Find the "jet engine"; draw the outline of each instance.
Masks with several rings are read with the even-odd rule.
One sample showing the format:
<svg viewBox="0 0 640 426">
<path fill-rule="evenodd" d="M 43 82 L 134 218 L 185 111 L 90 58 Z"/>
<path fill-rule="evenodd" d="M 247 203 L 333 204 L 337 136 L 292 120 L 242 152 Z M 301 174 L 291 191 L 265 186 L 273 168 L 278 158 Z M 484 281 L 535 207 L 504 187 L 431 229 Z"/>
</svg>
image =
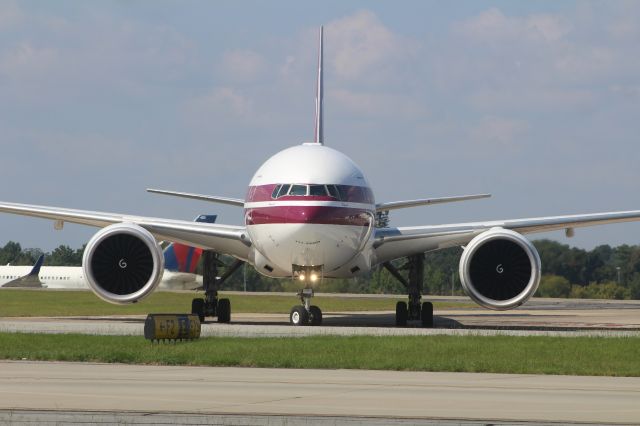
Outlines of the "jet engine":
<svg viewBox="0 0 640 426">
<path fill-rule="evenodd" d="M 462 284 L 465 291 L 475 302 L 487 308 L 497 310 L 505 310 L 514 308 L 523 304 L 534 294 L 538 287 L 541 273 L 541 262 L 537 251 L 533 245 L 519 233 L 501 228 L 493 228 L 473 238 L 465 248 L 460 260 L 459 271 Z"/>
<path fill-rule="evenodd" d="M 129 223 L 120 223 L 103 228 L 91 238 L 86 247 L 83 259 L 83 272 L 91 288 L 97 296 L 110 303 L 119 304 L 135 303 L 150 294 L 160 283 L 164 269 L 164 258 L 161 249 L 155 239 L 149 231 L 135 224 Z"/>
</svg>

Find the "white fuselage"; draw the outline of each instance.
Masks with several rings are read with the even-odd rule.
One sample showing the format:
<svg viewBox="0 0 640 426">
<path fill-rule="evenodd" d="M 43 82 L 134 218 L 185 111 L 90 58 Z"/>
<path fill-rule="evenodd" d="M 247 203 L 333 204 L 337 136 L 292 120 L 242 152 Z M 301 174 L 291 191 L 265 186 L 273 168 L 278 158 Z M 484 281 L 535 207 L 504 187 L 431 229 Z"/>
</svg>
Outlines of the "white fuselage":
<svg viewBox="0 0 640 426">
<path fill-rule="evenodd" d="M 81 267 L 48 266 L 50 267 L 41 267 L 38 277 L 42 287 L 54 289 L 90 289 Z M 198 288 L 202 286 L 202 276 L 190 273 L 174 272 L 165 270 L 161 281 L 158 287 L 159 289 L 174 290 L 190 290 Z M 33 268 L 30 266 L 0 266 L 0 287 L 15 280 L 23 277 L 30 273 Z"/>
<path fill-rule="evenodd" d="M 265 162 L 251 180 L 245 204 L 245 223 L 254 248 L 252 262 L 259 272 L 269 276 L 280 277 L 292 276 L 295 266 L 320 268 L 324 277 L 347 277 L 370 269 L 371 258 L 366 253 L 370 251 L 375 223 L 375 203 L 372 191 L 362 172 L 357 165 L 342 153 L 317 143 L 309 143 L 287 149 L 278 153 Z"/>
</svg>

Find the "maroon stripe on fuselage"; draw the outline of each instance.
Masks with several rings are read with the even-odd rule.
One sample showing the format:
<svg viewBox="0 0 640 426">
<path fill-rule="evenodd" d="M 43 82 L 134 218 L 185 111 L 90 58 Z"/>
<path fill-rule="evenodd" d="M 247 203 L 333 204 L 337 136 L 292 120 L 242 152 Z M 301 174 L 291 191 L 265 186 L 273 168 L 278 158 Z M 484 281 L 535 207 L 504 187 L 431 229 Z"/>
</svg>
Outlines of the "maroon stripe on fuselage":
<svg viewBox="0 0 640 426">
<path fill-rule="evenodd" d="M 340 191 L 341 199 L 338 201 L 358 203 L 373 204 L 374 200 L 373 193 L 369 187 L 341 185 L 335 185 Z M 271 184 L 267 185 L 249 186 L 245 202 L 252 202 L 273 201 L 272 194 L 276 184 Z M 335 198 L 328 196 L 284 196 L 276 199 L 279 201 L 296 200 L 325 201 L 336 201 Z M 300 183 L 302 186 L 307 184 Z"/>
<path fill-rule="evenodd" d="M 372 216 L 371 212 L 365 209 L 348 208 L 328 206 L 275 206 L 271 207 L 263 207 L 246 209 L 245 214 L 245 224 L 250 225 L 273 224 L 323 224 L 340 225 L 363 226 L 369 226 Z"/>
</svg>

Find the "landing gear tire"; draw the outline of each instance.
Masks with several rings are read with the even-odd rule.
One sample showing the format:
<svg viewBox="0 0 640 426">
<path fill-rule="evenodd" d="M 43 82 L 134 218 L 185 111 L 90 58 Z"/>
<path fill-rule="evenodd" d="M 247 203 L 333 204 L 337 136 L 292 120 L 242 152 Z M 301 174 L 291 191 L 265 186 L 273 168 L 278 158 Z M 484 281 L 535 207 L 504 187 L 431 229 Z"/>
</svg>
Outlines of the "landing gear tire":
<svg viewBox="0 0 640 426">
<path fill-rule="evenodd" d="M 403 326 L 403 327 L 407 325 L 408 314 L 407 303 L 405 302 L 399 301 L 396 305 L 396 315 L 395 319 L 396 323 L 396 326 Z"/>
<path fill-rule="evenodd" d="M 309 311 L 310 317 L 310 324 L 313 326 L 320 325 L 322 322 L 322 312 L 319 307 L 314 305 L 310 307 Z"/>
<path fill-rule="evenodd" d="M 205 300 L 202 298 L 195 298 L 192 300 L 191 313 L 194 315 L 198 315 L 200 321 L 202 324 L 205 320 Z"/>
<path fill-rule="evenodd" d="M 219 299 L 217 305 L 217 310 L 216 308 L 218 320 L 219 323 L 230 323 L 231 308 L 229 299 Z"/>
<path fill-rule="evenodd" d="M 293 307 L 290 313 L 290 324 L 297 326 L 302 326 L 308 324 L 309 320 L 309 315 L 307 311 L 304 306 L 300 305 Z"/>
<path fill-rule="evenodd" d="M 421 310 L 421 323 L 423 327 L 428 328 L 433 328 L 434 324 L 433 311 L 433 304 L 430 302 L 423 302 Z"/>
</svg>

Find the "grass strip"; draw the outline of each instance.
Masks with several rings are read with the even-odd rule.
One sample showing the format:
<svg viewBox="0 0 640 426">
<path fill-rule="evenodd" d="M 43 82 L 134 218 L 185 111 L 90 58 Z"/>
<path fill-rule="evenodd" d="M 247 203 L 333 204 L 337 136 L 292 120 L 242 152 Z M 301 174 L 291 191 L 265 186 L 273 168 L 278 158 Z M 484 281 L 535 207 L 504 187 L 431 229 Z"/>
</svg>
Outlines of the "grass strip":
<svg viewBox="0 0 640 426">
<path fill-rule="evenodd" d="M 318 336 L 298 338 L 231 338 L 215 337 L 176 343 L 151 343 L 140 337 L 4 333 L 0 333 L 0 359 L 95 362 L 166 365 L 228 366 L 290 368 L 351 369 L 505 373 L 604 376 L 640 376 L 640 338 L 617 338 L 587 337 L 582 338 L 489 336 L 405 336 L 401 337 L 341 336 Z"/>
<path fill-rule="evenodd" d="M 202 293 L 157 291 L 139 303 L 128 305 L 115 305 L 104 302 L 89 291 L 63 291 L 4 289 L 0 291 L 0 317 L 13 316 L 79 316 L 102 315 L 145 315 L 149 313 L 177 313 L 190 312 L 192 298 L 203 297 Z M 230 298 L 233 313 L 289 313 L 292 306 L 300 302 L 294 295 L 257 295 L 249 293 L 240 295 L 225 295 L 223 291 L 220 297 Z M 406 300 L 402 296 L 386 298 L 348 297 L 324 297 L 318 296 L 313 299 L 313 303 L 319 306 L 326 312 L 371 311 L 394 310 L 396 300 Z M 448 302 L 434 302 L 435 309 L 458 308 L 476 306 L 471 304 Z"/>
</svg>

